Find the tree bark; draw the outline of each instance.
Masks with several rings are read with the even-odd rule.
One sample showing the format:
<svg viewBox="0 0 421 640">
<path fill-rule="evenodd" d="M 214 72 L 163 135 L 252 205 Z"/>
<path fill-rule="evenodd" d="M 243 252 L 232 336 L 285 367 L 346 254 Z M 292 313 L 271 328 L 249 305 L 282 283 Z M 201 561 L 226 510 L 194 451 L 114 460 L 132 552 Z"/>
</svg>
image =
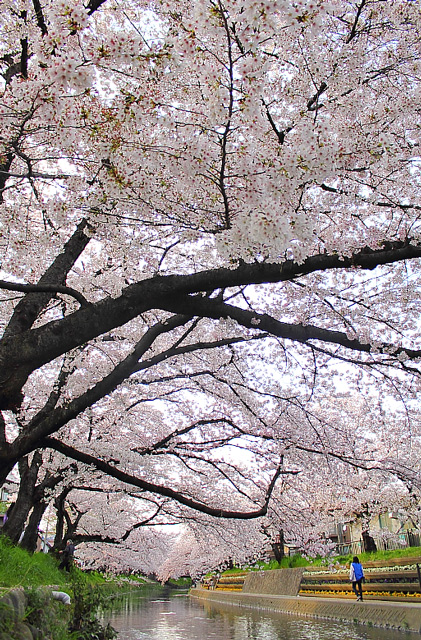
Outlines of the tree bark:
<svg viewBox="0 0 421 640">
<path fill-rule="evenodd" d="M 20 546 L 28 551 L 28 552 L 33 553 L 36 551 L 38 539 L 39 526 L 48 504 L 43 499 L 34 504 L 27 526 L 26 526 L 23 537 L 20 543 Z"/>
<path fill-rule="evenodd" d="M 27 457 L 22 458 L 19 462 L 19 469 L 21 478 L 19 490 L 17 499 L 13 509 L 3 528 L 3 533 L 17 544 L 24 530 L 26 521 L 34 503 L 34 492 L 38 474 L 39 468 L 42 462 L 42 454 L 36 451 L 30 464 Z"/>
<path fill-rule="evenodd" d="M 84 233 L 87 227 L 87 223 L 84 219 L 78 226 L 73 234 L 63 248 L 62 254 L 61 252 L 37 283 L 41 287 L 44 285 L 64 285 L 69 272 L 91 239 Z M 44 291 L 40 290 L 27 293 L 19 302 L 16 306 L 3 336 L 2 341 L 8 338 L 21 334 L 30 329 L 35 320 L 51 299 L 54 291 Z"/>
<path fill-rule="evenodd" d="M 55 535 L 52 552 L 62 548 L 62 544 L 64 537 L 64 528 L 65 516 L 64 518 L 65 507 L 64 507 L 66 498 L 71 488 L 66 488 L 54 499 L 54 504 L 56 511 L 56 522 Z"/>
</svg>

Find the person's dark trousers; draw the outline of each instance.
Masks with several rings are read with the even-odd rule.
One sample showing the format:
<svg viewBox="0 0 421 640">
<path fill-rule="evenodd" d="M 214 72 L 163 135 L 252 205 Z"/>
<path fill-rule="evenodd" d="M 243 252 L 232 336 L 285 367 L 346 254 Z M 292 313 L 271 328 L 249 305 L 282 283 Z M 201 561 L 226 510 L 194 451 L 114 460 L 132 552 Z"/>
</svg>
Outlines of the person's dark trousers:
<svg viewBox="0 0 421 640">
<path fill-rule="evenodd" d="M 352 588 L 355 594 L 359 600 L 363 600 L 362 591 L 362 579 L 358 579 L 360 580 L 354 581 L 352 583 Z"/>
<path fill-rule="evenodd" d="M 60 562 L 59 567 L 59 569 L 63 569 L 67 571 L 68 572 L 70 572 L 70 568 L 72 561 L 70 557 L 66 557 Z"/>
</svg>

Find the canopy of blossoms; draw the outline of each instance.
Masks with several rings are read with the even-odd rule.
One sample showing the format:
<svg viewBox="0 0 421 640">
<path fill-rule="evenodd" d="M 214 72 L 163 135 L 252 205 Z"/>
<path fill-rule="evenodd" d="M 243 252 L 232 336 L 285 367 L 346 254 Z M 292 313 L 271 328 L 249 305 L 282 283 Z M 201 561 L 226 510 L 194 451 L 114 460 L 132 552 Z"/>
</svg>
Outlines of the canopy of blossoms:
<svg viewBox="0 0 421 640">
<path fill-rule="evenodd" d="M 397 482 L 412 505 L 420 487 L 418 394 L 420 389 L 419 286 L 420 254 L 420 13 L 418 3 L 407 0 L 297 0 L 115 1 L 4 0 L 0 9 L 0 115 L 0 481 L 19 465 L 22 478 L 32 470 L 33 487 L 23 509 L 10 519 L 9 533 L 18 538 L 42 490 L 49 500 L 70 498 L 73 491 L 132 492 L 135 503 L 126 528 L 113 530 L 112 540 L 138 530 L 135 523 L 180 524 L 191 518 L 227 518 L 235 531 L 235 520 L 269 517 L 268 526 L 287 528 L 298 540 L 297 525 L 313 507 L 306 493 L 296 518 L 290 518 L 291 498 L 317 471 L 325 480 L 318 503 L 322 512 L 336 509 L 335 489 L 348 482 L 348 469 L 375 483 Z M 107 538 L 90 518 L 83 535 Z M 73 504 L 85 502 L 85 494 L 75 493 Z"/>
</svg>

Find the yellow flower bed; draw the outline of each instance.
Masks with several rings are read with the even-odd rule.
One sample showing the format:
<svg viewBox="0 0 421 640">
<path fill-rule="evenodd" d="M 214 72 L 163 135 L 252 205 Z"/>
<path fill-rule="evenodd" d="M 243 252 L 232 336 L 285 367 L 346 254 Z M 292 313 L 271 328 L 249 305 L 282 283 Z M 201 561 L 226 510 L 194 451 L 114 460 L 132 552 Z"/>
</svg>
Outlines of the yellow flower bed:
<svg viewBox="0 0 421 640">
<path fill-rule="evenodd" d="M 367 596 L 381 598 L 382 596 L 397 597 L 404 599 L 416 597 L 417 598 L 421 598 L 421 593 L 389 591 L 376 591 L 364 590 L 362 595 Z M 347 596 L 351 596 L 355 595 L 350 591 L 334 590 L 315 590 L 301 589 L 299 594 L 307 594 L 316 595 L 322 597 L 328 595 L 332 595 L 340 597 Z"/>
</svg>

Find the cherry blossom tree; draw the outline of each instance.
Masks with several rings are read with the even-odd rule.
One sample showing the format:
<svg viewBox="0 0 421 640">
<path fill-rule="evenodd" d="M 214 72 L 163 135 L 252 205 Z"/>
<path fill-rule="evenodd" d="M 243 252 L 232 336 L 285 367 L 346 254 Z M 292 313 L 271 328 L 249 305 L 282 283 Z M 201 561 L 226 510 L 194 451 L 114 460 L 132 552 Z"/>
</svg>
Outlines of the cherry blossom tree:
<svg viewBox="0 0 421 640">
<path fill-rule="evenodd" d="M 20 459 L 18 464 L 20 480 L 19 491 L 16 500 L 8 511 L 8 517 L 1 531 L 16 543 L 22 539 L 22 546 L 32 552 L 36 550 L 39 525 L 50 501 L 51 492 L 59 485 L 70 468 L 74 466 L 67 461 L 63 467 L 55 469 L 53 474 L 48 465 L 44 470 L 42 466 L 43 460 L 42 451 L 37 450 L 33 456 L 26 456 Z"/>
<path fill-rule="evenodd" d="M 419 484 L 417 400 L 419 391 L 421 348 L 418 335 L 419 261 L 419 147 L 420 13 L 416 1 L 235 0 L 199 2 L 80 0 L 16 0 L 2 3 L 0 165 L 1 224 L 0 475 L 2 482 L 21 459 L 51 449 L 156 499 L 174 500 L 181 508 L 235 520 L 266 515 L 277 483 L 328 458 L 368 471 L 381 469 L 416 488 Z M 371 430 L 349 428 L 361 411 L 336 405 L 341 398 L 363 398 Z"/>
</svg>

